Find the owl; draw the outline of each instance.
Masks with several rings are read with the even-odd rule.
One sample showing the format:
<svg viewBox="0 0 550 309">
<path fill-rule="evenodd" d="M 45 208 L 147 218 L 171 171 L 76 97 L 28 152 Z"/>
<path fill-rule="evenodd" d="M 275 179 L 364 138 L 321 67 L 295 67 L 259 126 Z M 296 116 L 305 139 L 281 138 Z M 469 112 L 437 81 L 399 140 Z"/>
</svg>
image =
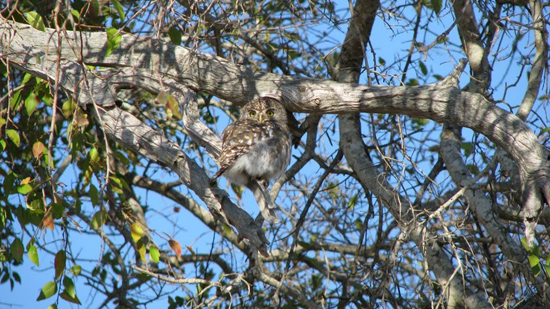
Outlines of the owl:
<svg viewBox="0 0 550 309">
<path fill-rule="evenodd" d="M 270 180 L 279 177 L 286 169 L 290 161 L 291 151 L 291 143 L 286 110 L 277 100 L 270 98 L 261 98 L 250 102 L 241 108 L 239 119 L 226 127 L 222 134 L 222 152 L 219 158 L 220 168 L 213 177 L 213 181 L 223 174 L 231 183 L 247 187 L 252 190 L 258 202 L 263 217 L 274 222 L 279 222 L 273 210 L 274 206 L 269 195 L 265 190 Z M 266 203 L 260 202 L 260 195 Z M 259 187 L 254 180 L 260 182 Z"/>
</svg>

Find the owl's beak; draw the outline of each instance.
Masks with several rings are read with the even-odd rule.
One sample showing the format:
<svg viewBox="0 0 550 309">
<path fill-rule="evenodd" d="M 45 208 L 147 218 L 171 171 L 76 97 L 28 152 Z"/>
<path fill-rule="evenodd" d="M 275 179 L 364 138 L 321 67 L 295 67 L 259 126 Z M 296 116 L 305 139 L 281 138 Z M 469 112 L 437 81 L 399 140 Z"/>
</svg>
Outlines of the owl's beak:
<svg viewBox="0 0 550 309">
<path fill-rule="evenodd" d="M 263 122 L 264 118 L 263 114 L 259 114 L 258 117 L 259 122 Z"/>
</svg>

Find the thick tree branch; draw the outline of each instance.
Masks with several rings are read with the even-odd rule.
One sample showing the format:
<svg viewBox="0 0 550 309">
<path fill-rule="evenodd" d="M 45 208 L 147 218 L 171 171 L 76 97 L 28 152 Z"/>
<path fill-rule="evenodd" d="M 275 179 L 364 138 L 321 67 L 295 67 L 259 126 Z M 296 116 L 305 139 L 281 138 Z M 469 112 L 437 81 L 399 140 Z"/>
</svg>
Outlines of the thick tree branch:
<svg viewBox="0 0 550 309">
<path fill-rule="evenodd" d="M 532 61 L 533 63 L 528 79 L 528 86 L 517 114 L 521 119 L 526 120 L 528 115 L 531 111 L 538 96 L 542 80 L 544 70 L 548 68 L 548 42 L 549 38 L 547 28 L 542 11 L 542 5 L 540 1 L 534 0 L 530 0 L 529 5 L 533 22 L 536 52 Z"/>
<path fill-rule="evenodd" d="M 397 192 L 379 173 L 365 150 L 361 135 L 359 117 L 353 114 L 339 116 L 340 124 L 340 145 L 350 166 L 356 172 L 361 183 L 380 200 L 404 229 L 411 229 L 412 240 L 419 246 L 427 262 L 428 269 L 434 272 L 445 292 L 450 305 L 460 304 L 469 307 L 477 307 L 487 305 L 486 301 L 480 296 L 467 289 L 462 288 L 463 282 L 454 269 L 451 262 L 442 249 L 431 237 L 427 239 L 427 234 L 420 225 L 415 223 L 411 202 L 407 203 L 405 198 L 401 197 Z M 357 82 L 363 58 L 365 43 L 368 39 L 377 8 L 367 1 L 358 1 L 353 11 L 356 15 L 352 17 L 342 52 L 339 59 L 338 81 Z M 362 24 L 368 19 L 372 24 Z M 449 77 L 444 81 L 447 82 L 453 78 Z"/>
<path fill-rule="evenodd" d="M 69 32 L 60 45 L 61 59 L 57 58 L 57 40 L 52 40 L 52 31 L 42 32 L 25 25 L 4 20 L 0 27 L 1 45 L 0 55 L 12 65 L 34 75 L 54 81 L 58 59 L 61 70 L 59 84 L 83 105 L 98 102 L 106 107 L 113 107 L 115 88 L 139 87 L 152 92 L 160 92 L 168 85 L 168 93 L 183 85 L 197 91 L 204 91 L 234 102 L 243 103 L 256 96 L 265 95 L 280 97 L 287 108 L 292 111 L 316 113 L 354 113 L 361 112 L 401 114 L 444 122 L 470 128 L 485 135 L 509 153 L 520 167 L 526 199 L 529 203 L 546 201 L 550 201 L 550 154 L 540 144 L 535 135 L 521 119 L 495 106 L 480 95 L 461 91 L 453 87 L 443 88 L 435 86 L 403 87 L 367 86 L 254 72 L 225 60 L 149 38 L 139 38 L 129 35 L 122 35 L 121 45 L 107 57 L 106 35 L 102 33 Z M 84 65 L 94 65 L 98 67 L 113 67 L 113 69 L 90 70 Z M 93 78 L 105 79 L 106 83 L 88 83 Z M 536 214 L 530 213 L 525 215 L 533 218 Z"/>
<path fill-rule="evenodd" d="M 167 187 L 164 183 L 145 177 L 133 174 L 129 175 L 130 183 L 137 186 L 163 195 L 171 199 L 181 205 L 196 217 L 213 231 L 217 232 L 236 246 L 246 253 L 246 248 L 243 244 L 239 242 L 238 235 L 224 231 L 224 227 L 217 222 L 216 218 L 209 212 L 198 204 L 191 198 L 172 188 Z"/>
<path fill-rule="evenodd" d="M 511 261 L 513 266 L 522 272 L 537 288 L 540 293 L 550 293 L 550 289 L 546 285 L 544 276 L 534 276 L 529 263 L 527 254 L 520 243 L 516 241 L 508 231 L 497 219 L 492 210 L 493 203 L 481 190 L 474 188 L 468 188 L 465 192 L 465 196 L 468 200 L 470 209 L 472 209 L 477 218 L 491 236 L 494 243 L 498 245 L 506 257 Z M 460 144 L 460 135 L 457 131 L 447 127 L 443 131 L 441 137 L 441 148 L 440 153 L 454 182 L 458 184 L 472 184 L 472 178 L 468 169 L 462 158 Z"/>
<path fill-rule="evenodd" d="M 463 48 L 468 58 L 468 61 L 473 72 L 473 79 L 470 84 L 472 92 L 486 93 L 487 90 L 491 83 L 491 69 L 487 58 L 488 50 L 484 47 L 479 34 L 479 26 L 475 18 L 472 1 L 468 0 L 456 0 L 452 2 L 455 15 L 458 22 L 458 30 L 463 46 Z M 492 38 L 489 38 L 489 46 Z"/>
<path fill-rule="evenodd" d="M 210 187 L 208 177 L 202 168 L 186 156 L 179 146 L 170 141 L 144 124 L 132 115 L 114 107 L 109 109 L 99 108 L 99 115 L 104 123 L 104 130 L 119 143 L 132 150 L 144 155 L 149 159 L 157 162 L 169 168 L 177 174 L 185 185 L 195 192 L 201 200 L 205 202 L 210 209 L 212 214 L 220 220 L 236 227 L 239 233 L 239 237 L 248 239 L 252 248 L 259 250 L 263 255 L 267 255 L 266 246 L 268 242 L 261 228 L 247 213 L 232 202 L 226 192 L 214 187 Z"/>
<path fill-rule="evenodd" d="M 266 95 L 281 97 L 285 107 L 294 112 L 343 114 L 360 112 L 400 114 L 468 127 L 486 136 L 509 153 L 519 166 L 523 176 L 524 186 L 530 178 L 538 188 L 550 187 L 549 174 L 550 163 L 549 154 L 540 144 L 531 129 L 519 118 L 495 106 L 480 95 L 459 90 L 452 87 L 442 88 L 435 85 L 411 87 L 369 86 L 318 80 L 309 78 L 283 76 L 267 73 L 254 73 L 244 67 L 219 58 L 157 40 L 139 38 L 129 35 L 123 35 L 120 47 L 106 57 L 106 35 L 102 33 L 66 32 L 75 36 L 65 38 L 61 47 L 61 73 L 59 85 L 77 85 L 64 89 L 85 105 L 91 102 L 87 93 L 94 93 L 96 101 L 107 107 L 115 103 L 112 99 L 113 88 L 139 87 L 152 92 L 160 92 L 157 86 L 167 80 L 174 81 L 172 87 L 183 85 L 197 91 L 203 91 L 234 102 L 243 103 L 257 96 Z M 46 34 L 31 27 L 4 20 L 0 27 L 1 45 L 1 57 L 8 60 L 10 64 L 34 75 L 53 80 L 56 60 L 56 40 L 50 40 L 51 29 Z M 104 89 L 81 82 L 87 74 L 109 79 L 110 84 Z M 90 71 L 82 64 L 117 68 Z"/>
<path fill-rule="evenodd" d="M 460 152 L 461 138 L 460 127 L 452 125 L 445 125 L 441 135 L 441 149 L 440 154 L 453 180 L 458 187 L 465 185 L 465 196 L 468 200 L 470 209 L 472 209 L 476 217 L 491 236 L 493 240 L 501 249 L 503 253 L 509 260 L 514 262 L 512 265 L 522 272 L 537 288 L 539 292 L 543 293 L 548 291 L 542 276 L 535 277 L 529 265 L 527 255 L 520 243 L 515 241 L 494 215 L 492 211 L 492 202 L 481 190 L 469 187 L 474 180 L 470 174 Z M 468 58 L 473 75 L 468 87 L 471 91 L 487 95 L 491 84 L 491 69 L 488 59 L 489 49 L 492 43 L 495 25 L 490 21 L 487 40 L 484 47 L 479 31 L 479 27 L 474 15 L 472 2 L 468 0 L 458 0 L 453 2 L 453 8 L 458 21 L 458 29 L 463 44 L 463 48 Z M 540 199 L 531 204 L 536 205 L 533 212 L 537 213 L 542 204 Z M 534 232 L 525 231 L 530 244 L 534 238 Z M 536 221 L 527 224 L 536 225 Z M 496 6 L 497 14 L 500 6 Z M 537 92 L 540 84 L 536 84 Z M 458 83 L 454 86 L 458 87 Z"/>
</svg>

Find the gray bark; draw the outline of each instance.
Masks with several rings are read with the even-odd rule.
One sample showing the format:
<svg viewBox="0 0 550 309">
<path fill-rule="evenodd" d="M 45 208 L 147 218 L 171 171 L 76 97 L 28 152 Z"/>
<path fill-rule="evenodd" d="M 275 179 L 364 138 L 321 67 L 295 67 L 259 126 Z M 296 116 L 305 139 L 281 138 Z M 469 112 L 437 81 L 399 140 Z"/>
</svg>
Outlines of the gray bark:
<svg viewBox="0 0 550 309">
<path fill-rule="evenodd" d="M 140 38 L 123 34 L 121 44 L 111 55 L 106 56 L 107 44 L 106 33 L 73 32 L 59 33 L 49 30 L 45 33 L 25 25 L 5 21 L 0 27 L 1 53 L 10 64 L 38 76 L 52 80 L 55 76 L 57 60 L 57 40 L 54 36 L 61 35 L 59 85 L 66 91 L 77 98 L 82 105 L 91 104 L 91 92 L 97 102 L 103 106 L 112 106 L 114 102 L 114 90 L 118 88 L 137 87 L 156 93 L 165 90 L 170 93 L 183 86 L 194 90 L 207 92 L 227 100 L 241 104 L 261 95 L 278 97 L 289 111 L 297 112 L 330 114 L 371 113 L 401 114 L 419 118 L 425 118 L 469 128 L 486 136 L 510 154 L 520 169 L 526 192 L 537 198 L 540 205 L 550 200 L 550 153 L 539 143 L 535 134 L 520 118 L 495 106 L 481 95 L 459 90 L 453 87 L 440 87 L 433 85 L 409 87 L 371 86 L 334 82 L 308 78 L 284 76 L 268 73 L 255 73 L 244 67 L 219 58 L 157 40 Z M 97 76 L 109 80 L 107 85 L 88 85 L 83 78 L 88 76 Z M 104 68 L 92 71 L 84 65 L 93 65 Z"/>
<path fill-rule="evenodd" d="M 404 226 L 413 219 L 412 210 L 390 185 L 379 179 L 379 173 L 366 156 L 358 127 L 356 113 L 389 113 L 429 119 L 471 129 L 486 136 L 508 153 L 517 165 L 521 177 L 525 203 L 529 212 L 522 215 L 529 219 L 535 218 L 542 206 L 550 201 L 550 153 L 540 144 L 532 130 L 518 117 L 499 108 L 479 94 L 459 90 L 452 86 L 433 85 L 413 87 L 368 86 L 348 83 L 357 81 L 357 60 L 342 59 L 340 69 L 342 74 L 349 69 L 348 76 L 342 75 L 339 82 L 255 72 L 221 58 L 208 55 L 161 41 L 124 34 L 120 46 L 107 56 L 107 39 L 104 33 L 40 31 L 26 25 L 3 20 L 0 26 L 0 55 L 11 65 L 37 76 L 53 81 L 88 110 L 93 109 L 102 121 L 106 132 L 120 143 L 174 170 L 180 177 L 208 206 L 213 214 L 235 226 L 241 237 L 248 239 L 252 247 L 265 254 L 267 241 L 260 226 L 247 214 L 230 201 L 225 192 L 210 186 L 207 174 L 183 153 L 180 148 L 116 107 L 116 89 L 136 87 L 155 93 L 164 91 L 183 101 L 185 96 L 181 89 L 185 88 L 209 93 L 224 99 L 241 104 L 259 96 L 271 96 L 279 98 L 287 109 L 295 112 L 347 114 L 341 117 L 341 147 L 350 165 L 357 173 L 362 185 L 372 191 Z M 425 253 L 428 264 L 443 285 L 451 287 L 449 298 L 459 304 L 471 307 L 481 307 L 486 301 L 476 294 L 468 294 L 440 247 L 426 240 L 426 233 L 416 226 L 411 226 L 411 237 Z M 500 230 L 498 224 L 487 218 L 488 204 L 468 190 L 467 197 L 479 203 L 475 210 L 508 258 L 525 264 L 525 253 Z M 204 132 L 209 139 L 195 137 L 215 158 L 219 148 L 219 142 L 208 129 L 196 124 L 198 132 Z M 362 40 L 348 42 L 350 56 L 357 56 L 357 46 L 364 50 L 365 40 L 364 36 Z M 365 31 L 364 26 L 351 21 L 349 34 L 353 37 L 353 31 Z M 534 280 L 539 289 L 543 289 L 541 282 Z M 358 1 L 357 7 L 369 2 Z M 529 273 L 528 267 L 522 267 L 522 271 Z M 366 12 L 358 8 L 357 15 Z M 445 162 L 453 162 L 453 158 L 447 158 Z"/>
</svg>

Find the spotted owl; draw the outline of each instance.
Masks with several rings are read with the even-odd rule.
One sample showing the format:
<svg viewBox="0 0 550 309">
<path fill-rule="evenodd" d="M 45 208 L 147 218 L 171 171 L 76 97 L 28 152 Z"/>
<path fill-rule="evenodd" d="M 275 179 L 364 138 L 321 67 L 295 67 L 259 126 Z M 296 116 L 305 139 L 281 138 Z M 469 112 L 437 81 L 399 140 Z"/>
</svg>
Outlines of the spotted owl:
<svg viewBox="0 0 550 309">
<path fill-rule="evenodd" d="M 274 204 L 265 190 L 270 180 L 279 177 L 286 169 L 290 161 L 291 147 L 290 134 L 287 119 L 287 112 L 277 100 L 270 98 L 261 98 L 250 102 L 241 108 L 239 119 L 226 127 L 222 134 L 222 152 L 219 158 L 220 168 L 213 177 L 214 180 L 223 174 L 228 180 L 234 184 L 245 186 L 252 190 L 257 200 L 259 194 L 263 196 L 265 203 L 259 203 L 260 209 L 264 218 L 275 222 L 279 221 L 273 211 Z M 259 181 L 260 187 L 253 181 Z"/>
</svg>

